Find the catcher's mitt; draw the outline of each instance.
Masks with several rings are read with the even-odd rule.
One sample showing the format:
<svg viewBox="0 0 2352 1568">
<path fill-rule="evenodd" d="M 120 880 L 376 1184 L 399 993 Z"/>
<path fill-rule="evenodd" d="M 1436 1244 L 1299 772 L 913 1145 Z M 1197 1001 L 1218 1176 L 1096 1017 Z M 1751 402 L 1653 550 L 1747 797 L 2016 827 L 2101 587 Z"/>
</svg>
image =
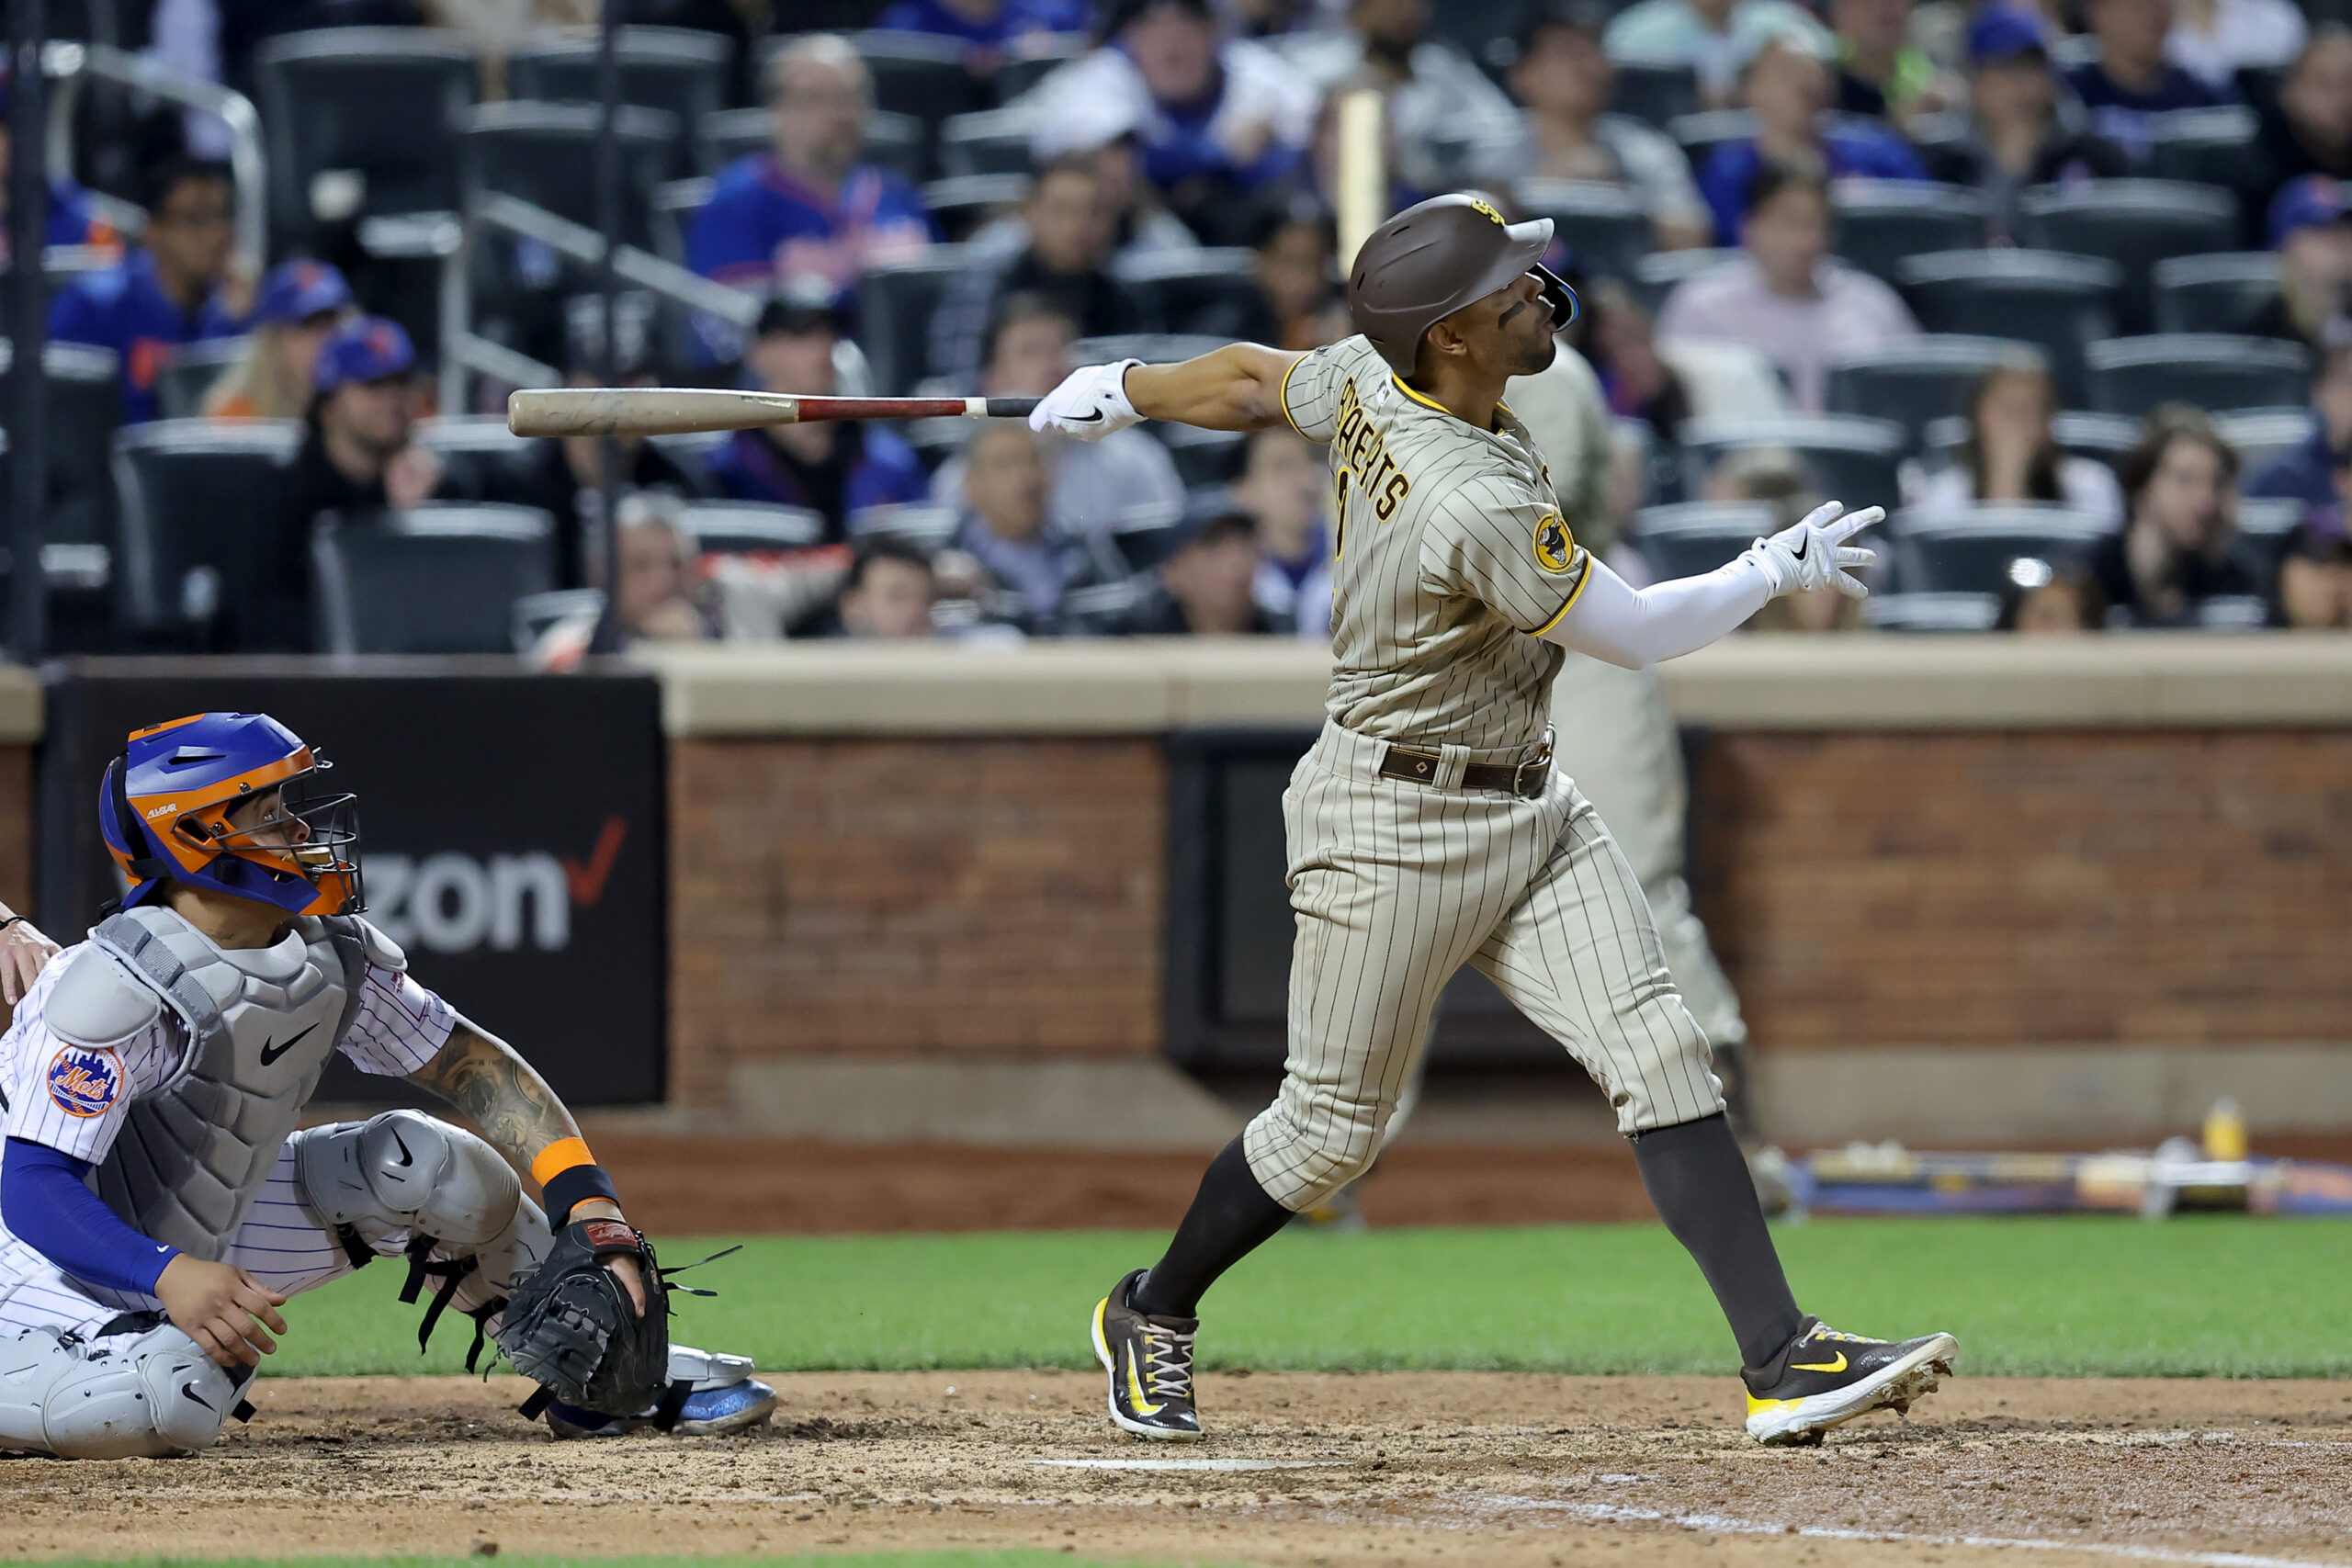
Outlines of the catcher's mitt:
<svg viewBox="0 0 2352 1568">
<path fill-rule="evenodd" d="M 534 1417 L 552 1401 L 617 1417 L 638 1417 L 651 1410 L 672 1420 L 690 1384 L 670 1384 L 667 1287 L 651 1247 L 641 1233 L 619 1220 L 592 1219 L 568 1225 L 555 1235 L 544 1262 L 515 1282 L 496 1337 L 501 1349 L 517 1371 L 541 1384 L 522 1413 Z M 645 1313 L 639 1316 L 626 1286 L 603 1262 L 622 1254 L 638 1259 L 646 1300 Z"/>
</svg>

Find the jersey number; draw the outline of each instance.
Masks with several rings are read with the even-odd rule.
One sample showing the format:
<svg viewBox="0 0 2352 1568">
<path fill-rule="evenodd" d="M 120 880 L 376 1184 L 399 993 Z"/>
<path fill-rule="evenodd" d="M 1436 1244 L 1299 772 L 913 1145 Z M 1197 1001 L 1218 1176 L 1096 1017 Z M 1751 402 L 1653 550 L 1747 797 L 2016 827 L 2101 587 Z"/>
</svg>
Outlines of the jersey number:
<svg viewBox="0 0 2352 1568">
<path fill-rule="evenodd" d="M 1343 554 L 1348 497 L 1352 477 L 1350 469 L 1344 466 L 1335 469 L 1334 531 L 1334 559 L 1339 558 Z"/>
</svg>

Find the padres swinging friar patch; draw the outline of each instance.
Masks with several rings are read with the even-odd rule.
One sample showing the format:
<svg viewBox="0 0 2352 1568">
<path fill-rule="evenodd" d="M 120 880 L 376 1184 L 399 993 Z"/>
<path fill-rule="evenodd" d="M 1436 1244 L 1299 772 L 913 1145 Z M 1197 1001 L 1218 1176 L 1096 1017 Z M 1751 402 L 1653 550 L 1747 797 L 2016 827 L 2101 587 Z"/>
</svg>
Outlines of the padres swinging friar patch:
<svg viewBox="0 0 2352 1568">
<path fill-rule="evenodd" d="M 1544 571 L 1555 575 L 1563 575 L 1568 572 L 1574 561 L 1576 549 L 1572 535 L 1556 513 L 1548 513 L 1538 521 L 1532 536 L 1532 551 L 1534 560 Z"/>
</svg>

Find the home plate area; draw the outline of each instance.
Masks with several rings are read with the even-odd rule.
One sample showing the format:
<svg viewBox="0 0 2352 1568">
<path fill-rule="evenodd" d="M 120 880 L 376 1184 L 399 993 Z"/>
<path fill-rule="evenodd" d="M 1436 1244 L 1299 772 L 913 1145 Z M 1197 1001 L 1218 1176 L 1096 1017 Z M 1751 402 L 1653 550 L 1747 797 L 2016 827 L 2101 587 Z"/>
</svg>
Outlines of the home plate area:
<svg viewBox="0 0 2352 1568">
<path fill-rule="evenodd" d="M 1821 1565 L 1864 1562 L 2352 1564 L 2352 1385 L 2324 1382 L 1953 1379 L 1905 1419 L 1884 1412 L 1840 1429 L 1819 1450 L 1764 1450 L 1740 1434 L 1738 1385 L 1728 1380 L 1474 1373 L 1206 1374 L 1201 1387 L 1213 1440 L 1173 1452 L 1125 1438 L 1102 1418 L 1098 1374 L 1035 1371 L 784 1374 L 775 1426 L 750 1438 L 689 1440 L 641 1436 L 559 1446 L 513 1413 L 526 1387 L 516 1379 L 264 1379 L 255 1419 L 207 1455 L 177 1461 L 0 1462 L 7 1554 L 699 1553 L 1040 1546 L 1118 1562 L 1571 1564 L 1668 1560 Z"/>
</svg>

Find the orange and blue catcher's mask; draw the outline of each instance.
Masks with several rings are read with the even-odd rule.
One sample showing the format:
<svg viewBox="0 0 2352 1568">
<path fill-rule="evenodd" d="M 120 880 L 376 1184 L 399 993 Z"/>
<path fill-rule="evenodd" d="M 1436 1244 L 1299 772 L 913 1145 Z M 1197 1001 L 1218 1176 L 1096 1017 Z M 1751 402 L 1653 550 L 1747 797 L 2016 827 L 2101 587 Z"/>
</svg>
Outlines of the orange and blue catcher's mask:
<svg viewBox="0 0 2352 1568">
<path fill-rule="evenodd" d="M 100 824 L 107 849 L 131 886 L 119 902 L 126 908 L 153 899 L 164 882 L 178 882 L 272 905 L 292 915 L 346 915 L 365 908 L 355 795 L 322 793 L 320 777 L 333 765 L 284 726 L 265 714 L 206 712 L 130 733 L 124 754 L 108 764 L 101 782 Z M 232 826 L 231 814 L 274 793 L 280 807 L 266 825 Z"/>
</svg>

